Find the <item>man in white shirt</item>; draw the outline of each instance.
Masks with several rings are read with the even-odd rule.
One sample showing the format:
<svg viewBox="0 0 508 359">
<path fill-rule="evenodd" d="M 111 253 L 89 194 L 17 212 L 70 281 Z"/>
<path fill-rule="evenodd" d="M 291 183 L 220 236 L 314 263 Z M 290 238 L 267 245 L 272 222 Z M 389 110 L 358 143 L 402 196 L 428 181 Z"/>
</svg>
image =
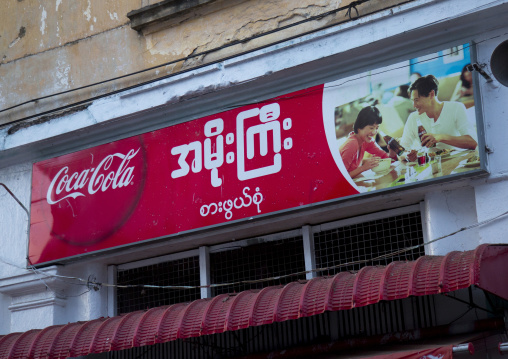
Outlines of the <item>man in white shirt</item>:
<svg viewBox="0 0 508 359">
<path fill-rule="evenodd" d="M 476 149 L 477 143 L 473 137 L 472 132 L 467 119 L 465 107 L 462 103 L 456 102 L 442 102 L 437 99 L 438 81 L 433 75 L 428 75 L 418 79 L 410 85 L 408 92 L 416 110 L 417 111 L 411 113 L 405 125 L 403 134 L 400 143 L 407 150 L 417 150 L 422 147 L 451 148 Z M 428 133 L 422 136 L 421 141 L 418 135 L 418 119 Z M 416 151 L 411 151 L 407 156 L 410 161 L 416 160 Z"/>
</svg>

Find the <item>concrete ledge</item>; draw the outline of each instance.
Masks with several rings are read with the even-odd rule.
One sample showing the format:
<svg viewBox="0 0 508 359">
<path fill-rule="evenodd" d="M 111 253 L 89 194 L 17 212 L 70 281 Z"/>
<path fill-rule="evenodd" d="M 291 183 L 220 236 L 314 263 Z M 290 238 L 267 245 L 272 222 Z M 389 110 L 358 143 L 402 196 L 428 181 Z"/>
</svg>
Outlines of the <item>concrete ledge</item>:
<svg viewBox="0 0 508 359">
<path fill-rule="evenodd" d="M 8 309 L 12 312 L 22 311 L 36 308 L 57 306 L 64 307 L 67 305 L 66 300 L 61 298 L 55 297 L 56 298 L 51 298 L 39 300 L 32 301 L 9 305 Z"/>
<path fill-rule="evenodd" d="M 198 7 L 217 1 L 218 0 L 166 0 L 159 3 L 143 7 L 137 10 L 133 10 L 126 15 L 131 21 L 131 27 L 137 31 L 141 31 L 150 26 L 162 24 L 186 14 L 194 10 Z"/>
<path fill-rule="evenodd" d="M 54 266 L 38 269 L 38 272 L 32 272 L 27 270 L 27 272 L 19 275 L 0 279 L 0 293 L 13 297 L 19 297 L 44 292 L 49 288 L 54 291 L 60 291 L 65 290 L 69 285 L 55 276 L 61 275 L 62 266 Z"/>
</svg>

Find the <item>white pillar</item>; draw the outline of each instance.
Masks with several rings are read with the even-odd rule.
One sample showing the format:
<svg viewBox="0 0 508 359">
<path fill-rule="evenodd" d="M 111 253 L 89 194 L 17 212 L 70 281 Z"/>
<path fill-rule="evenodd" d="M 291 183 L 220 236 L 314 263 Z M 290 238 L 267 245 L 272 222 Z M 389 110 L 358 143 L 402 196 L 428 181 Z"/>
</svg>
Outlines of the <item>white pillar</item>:
<svg viewBox="0 0 508 359">
<path fill-rule="evenodd" d="M 302 226 L 303 245 L 304 247 L 305 271 L 310 271 L 316 268 L 315 254 L 314 243 L 314 238 L 312 233 L 311 226 Z M 313 271 L 306 273 L 306 279 L 310 280 L 318 275 Z"/>
<path fill-rule="evenodd" d="M 489 183 L 476 186 L 475 190 L 477 194 L 476 204 L 478 212 L 478 222 L 489 221 L 496 218 L 494 221 L 484 224 L 478 228 L 481 244 L 486 243 L 508 243 L 508 238 L 506 234 L 508 226 L 508 215 L 504 215 L 508 210 L 508 182 L 507 180 L 496 183 Z"/>
<path fill-rule="evenodd" d="M 117 306 L 116 308 L 117 300 L 116 301 L 117 294 L 117 287 L 107 287 L 107 313 L 109 317 L 116 316 L 117 312 Z M 112 284 L 116 284 L 117 270 L 117 266 L 113 265 L 109 266 L 108 265 L 107 281 Z"/>
<path fill-rule="evenodd" d="M 199 247 L 199 256 L 200 278 L 200 286 L 211 285 L 210 274 L 210 264 L 209 247 L 202 246 L 204 247 Z M 201 298 L 211 298 L 211 288 L 201 288 Z"/>
<path fill-rule="evenodd" d="M 444 255 L 451 251 L 456 250 L 463 251 L 475 249 L 479 243 L 478 227 L 462 231 L 453 235 L 449 235 L 463 228 L 478 223 L 475 198 L 475 190 L 471 187 L 463 187 L 450 191 L 436 191 L 430 192 L 425 196 L 425 200 L 422 206 L 422 212 L 425 240 L 427 242 L 435 240 L 441 237 L 445 237 L 426 246 L 425 253 L 432 255 Z"/>
</svg>

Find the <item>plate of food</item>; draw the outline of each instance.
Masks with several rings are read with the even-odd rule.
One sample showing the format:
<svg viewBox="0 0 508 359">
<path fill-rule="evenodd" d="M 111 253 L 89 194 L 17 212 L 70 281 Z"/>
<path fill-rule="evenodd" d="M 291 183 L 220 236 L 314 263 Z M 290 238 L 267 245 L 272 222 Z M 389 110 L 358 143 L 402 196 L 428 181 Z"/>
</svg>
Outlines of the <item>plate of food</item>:
<svg viewBox="0 0 508 359">
<path fill-rule="evenodd" d="M 431 157 L 437 156 L 446 157 L 450 156 L 450 154 L 455 150 L 451 149 L 440 149 L 433 153 L 433 156 L 429 153 L 430 158 Z"/>
<path fill-rule="evenodd" d="M 391 165 L 391 159 L 389 158 L 385 158 L 387 159 L 381 159 L 379 160 L 379 164 L 375 167 L 371 169 L 374 172 L 378 174 L 379 173 L 385 172 L 389 170 Z"/>
<path fill-rule="evenodd" d="M 469 158 L 464 165 L 464 167 L 475 167 L 480 165 L 480 160 L 479 156 L 473 156 Z"/>
</svg>

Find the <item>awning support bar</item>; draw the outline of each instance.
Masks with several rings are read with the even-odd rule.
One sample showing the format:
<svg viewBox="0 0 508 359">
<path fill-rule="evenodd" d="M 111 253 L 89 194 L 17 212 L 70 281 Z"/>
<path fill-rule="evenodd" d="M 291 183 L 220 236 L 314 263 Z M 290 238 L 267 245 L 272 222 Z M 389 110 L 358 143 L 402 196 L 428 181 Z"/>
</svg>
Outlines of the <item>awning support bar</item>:
<svg viewBox="0 0 508 359">
<path fill-rule="evenodd" d="M 499 314 L 491 311 L 491 310 L 481 307 L 474 303 L 473 299 L 472 301 L 472 296 L 470 296 L 470 302 L 457 298 L 457 297 L 445 294 L 443 295 L 448 298 L 453 299 L 464 304 L 466 304 L 475 309 L 479 309 L 493 315 L 497 317 L 498 315 Z M 470 289 L 471 291 L 471 286 Z"/>
<path fill-rule="evenodd" d="M 454 354 L 460 354 L 464 353 L 469 352 L 470 356 L 474 354 L 474 347 L 472 343 L 470 342 L 468 343 L 466 343 L 453 346 L 452 350 Z"/>
</svg>

